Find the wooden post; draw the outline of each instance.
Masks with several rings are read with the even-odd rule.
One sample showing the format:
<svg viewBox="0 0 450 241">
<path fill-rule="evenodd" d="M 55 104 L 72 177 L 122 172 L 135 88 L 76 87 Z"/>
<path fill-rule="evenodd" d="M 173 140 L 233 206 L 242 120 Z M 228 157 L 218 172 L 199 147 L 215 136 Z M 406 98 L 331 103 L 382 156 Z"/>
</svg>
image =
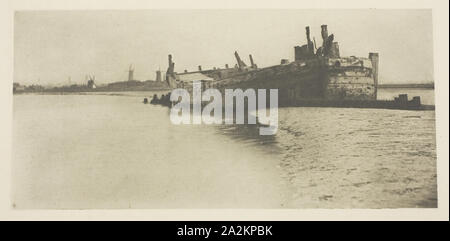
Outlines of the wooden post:
<svg viewBox="0 0 450 241">
<path fill-rule="evenodd" d="M 378 81 L 378 72 L 379 58 L 379 54 L 377 53 L 369 53 L 369 59 L 371 60 L 372 66 L 372 76 L 374 80 L 375 94 L 375 100 L 377 99 L 377 95 Z"/>
</svg>

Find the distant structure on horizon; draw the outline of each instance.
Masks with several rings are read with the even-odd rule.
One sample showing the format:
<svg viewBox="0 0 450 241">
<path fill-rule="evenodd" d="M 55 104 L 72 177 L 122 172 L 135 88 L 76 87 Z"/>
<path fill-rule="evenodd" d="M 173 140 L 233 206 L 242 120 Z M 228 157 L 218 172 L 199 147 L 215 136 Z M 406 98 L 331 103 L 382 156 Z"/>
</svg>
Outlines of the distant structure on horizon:
<svg viewBox="0 0 450 241">
<path fill-rule="evenodd" d="M 129 67 L 128 74 L 128 81 L 133 81 L 134 79 L 134 68 L 131 64 Z"/>
<path fill-rule="evenodd" d="M 369 53 L 369 57 L 357 57 L 353 56 L 345 57 L 340 56 L 340 47 L 333 34 L 329 34 L 327 25 L 323 24 L 321 30 L 322 43 L 319 47 L 311 36 L 309 26 L 304 27 L 307 43 L 293 47 L 295 59 L 292 63 L 286 59 L 281 59 L 280 64 L 263 68 L 258 68 L 253 55 L 249 54 L 249 64 L 245 63 L 237 51 L 233 52 L 237 63 L 234 68 L 214 68 L 206 70 L 199 66 L 198 71 L 179 73 L 175 72 L 175 65 L 172 54 L 168 56 L 168 68 L 166 74 L 166 83 L 172 88 L 186 88 L 191 90 L 193 81 L 185 76 L 192 77 L 194 73 L 202 75 L 196 75 L 196 80 L 202 80 L 206 83 L 213 78 L 213 85 L 220 90 L 228 88 L 246 88 L 251 87 L 261 89 L 278 89 L 279 95 L 279 104 L 284 106 L 301 105 L 338 105 L 342 103 L 360 103 L 357 101 L 377 101 L 377 95 L 379 64 L 379 53 Z"/>
<path fill-rule="evenodd" d="M 90 89 L 94 89 L 96 88 L 95 81 L 95 76 L 89 76 L 89 79 L 87 83 L 87 87 Z"/>
<path fill-rule="evenodd" d="M 156 81 L 160 82 L 163 81 L 162 76 L 162 72 L 159 70 L 157 70 L 156 73 Z"/>
</svg>

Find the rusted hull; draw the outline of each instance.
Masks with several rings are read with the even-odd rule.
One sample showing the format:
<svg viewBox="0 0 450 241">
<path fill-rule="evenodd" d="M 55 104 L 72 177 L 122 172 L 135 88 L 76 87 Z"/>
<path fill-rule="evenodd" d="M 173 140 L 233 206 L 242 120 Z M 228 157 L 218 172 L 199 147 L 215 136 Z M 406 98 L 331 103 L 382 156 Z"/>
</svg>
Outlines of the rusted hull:
<svg viewBox="0 0 450 241">
<path fill-rule="evenodd" d="M 349 60 L 344 58 L 340 59 L 316 58 L 308 61 L 297 61 L 289 64 L 248 71 L 242 71 L 231 77 L 218 80 L 214 82 L 214 88 L 222 89 L 234 89 L 239 88 L 244 90 L 249 88 L 258 89 L 278 89 L 280 105 L 287 105 L 301 101 L 314 100 L 327 100 L 331 101 L 348 100 L 376 100 L 376 88 L 372 70 L 369 60 L 352 58 L 354 64 L 349 64 Z M 339 67 L 334 63 L 340 61 Z"/>
</svg>

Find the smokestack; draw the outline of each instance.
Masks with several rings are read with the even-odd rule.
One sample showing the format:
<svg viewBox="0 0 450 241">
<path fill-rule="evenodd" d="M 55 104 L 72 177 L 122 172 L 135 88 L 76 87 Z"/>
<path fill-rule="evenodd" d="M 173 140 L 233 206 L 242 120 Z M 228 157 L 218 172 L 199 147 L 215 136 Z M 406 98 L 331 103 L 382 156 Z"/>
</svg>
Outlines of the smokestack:
<svg viewBox="0 0 450 241">
<path fill-rule="evenodd" d="M 238 67 L 241 68 L 246 67 L 246 65 L 240 58 L 239 54 L 238 54 L 236 50 L 234 54 L 237 61 Z"/>
<path fill-rule="evenodd" d="M 172 56 L 170 53 L 168 56 L 168 64 L 169 64 L 168 68 L 166 72 L 166 82 L 167 80 L 170 86 L 170 82 L 174 79 L 175 79 L 174 71 L 174 67 L 175 63 L 172 60 Z"/>
<path fill-rule="evenodd" d="M 202 66 L 200 64 L 198 67 L 199 72 L 200 71 L 202 71 Z"/>
<path fill-rule="evenodd" d="M 157 71 L 156 72 L 156 81 L 162 81 L 161 71 L 159 70 Z"/>
<path fill-rule="evenodd" d="M 371 60 L 372 64 L 372 75 L 374 80 L 375 90 L 375 100 L 377 97 L 378 79 L 378 70 L 379 58 L 379 54 L 377 53 L 369 53 L 369 59 Z"/>
<path fill-rule="evenodd" d="M 128 81 L 132 81 L 134 77 L 133 75 L 134 69 L 133 70 L 132 65 L 129 66 L 128 77 Z"/>
<path fill-rule="evenodd" d="M 255 65 L 253 59 L 251 54 L 250 53 L 249 57 L 252 69 L 253 67 L 254 69 Z"/>
<path fill-rule="evenodd" d="M 309 26 L 306 26 L 306 32 L 307 42 L 309 43 L 311 41 L 310 36 L 310 30 Z"/>
<path fill-rule="evenodd" d="M 172 59 L 172 55 L 170 53 L 168 56 L 168 66 L 169 64 L 167 72 L 169 74 L 173 74 L 174 72 L 174 66 L 175 64 Z"/>
<path fill-rule="evenodd" d="M 225 68 L 228 69 L 229 67 L 229 65 L 227 64 L 225 64 Z"/>
<path fill-rule="evenodd" d="M 321 25 L 321 34 L 324 42 L 327 40 L 328 36 L 327 25 Z"/>
<path fill-rule="evenodd" d="M 172 56 L 170 53 L 168 56 L 168 62 L 169 68 L 172 64 Z"/>
<path fill-rule="evenodd" d="M 311 40 L 310 35 L 310 29 L 308 25 L 306 28 L 307 45 L 308 51 L 308 52 L 310 55 L 314 55 L 315 50 L 314 49 L 314 44 Z"/>
<path fill-rule="evenodd" d="M 175 64 L 172 59 L 172 55 L 169 55 L 169 65 L 171 69 L 171 73 L 175 72 L 174 71 L 174 66 Z"/>
</svg>

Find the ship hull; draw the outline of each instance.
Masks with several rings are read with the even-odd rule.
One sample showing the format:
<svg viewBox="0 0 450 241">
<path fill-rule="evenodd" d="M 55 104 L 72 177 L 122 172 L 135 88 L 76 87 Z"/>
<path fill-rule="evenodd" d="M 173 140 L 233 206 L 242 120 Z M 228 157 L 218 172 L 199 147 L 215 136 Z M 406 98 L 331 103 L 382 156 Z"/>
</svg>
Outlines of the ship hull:
<svg viewBox="0 0 450 241">
<path fill-rule="evenodd" d="M 315 101 L 319 101 L 323 103 L 335 101 L 362 100 L 376 100 L 376 83 L 373 76 L 373 72 L 370 60 L 361 58 L 341 58 L 337 59 L 321 58 L 316 58 L 306 61 L 297 61 L 287 64 L 274 66 L 261 69 L 251 70 L 240 70 L 233 76 L 215 81 L 213 87 L 223 91 L 225 89 L 278 89 L 279 98 L 279 105 L 283 106 L 296 105 L 303 102 L 313 103 Z"/>
<path fill-rule="evenodd" d="M 243 69 L 235 68 L 211 70 L 192 72 L 185 74 L 199 73 L 213 80 L 201 88 L 214 88 L 220 90 L 224 98 L 225 89 L 255 89 L 278 89 L 278 107 L 339 107 L 362 108 L 402 109 L 413 110 L 433 110 L 434 106 L 421 105 L 419 96 L 410 101 L 405 97 L 391 101 L 377 100 L 377 60 L 369 58 L 346 57 L 342 58 L 317 58 L 257 69 Z M 178 83 L 174 88 L 184 88 L 192 93 L 192 86 L 181 83 L 181 87 Z M 271 100 L 267 99 L 266 104 Z M 265 98 L 269 98 L 268 93 Z"/>
</svg>

